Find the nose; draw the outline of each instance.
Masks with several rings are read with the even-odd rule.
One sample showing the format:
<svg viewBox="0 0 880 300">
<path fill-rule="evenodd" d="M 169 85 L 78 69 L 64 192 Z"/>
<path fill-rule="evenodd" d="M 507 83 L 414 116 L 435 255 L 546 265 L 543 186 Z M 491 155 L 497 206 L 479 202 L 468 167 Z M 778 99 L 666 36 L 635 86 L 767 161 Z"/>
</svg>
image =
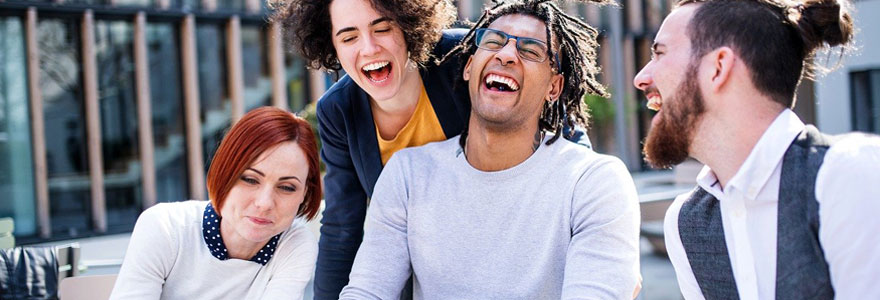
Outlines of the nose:
<svg viewBox="0 0 880 300">
<path fill-rule="evenodd" d="M 270 185 L 265 185 L 259 189 L 256 193 L 253 204 L 255 207 L 262 211 L 269 210 L 274 207 L 274 187 Z"/>
<path fill-rule="evenodd" d="M 495 54 L 495 58 L 499 60 L 502 66 L 515 62 L 518 58 L 517 50 L 516 47 L 516 43 L 514 39 L 509 39 L 507 44 Z"/>
<path fill-rule="evenodd" d="M 362 39 L 363 43 L 361 51 L 361 54 L 366 57 L 371 57 L 377 55 L 381 51 L 381 47 L 378 44 L 375 38 L 370 34 L 365 34 Z"/>
<path fill-rule="evenodd" d="M 642 68 L 633 80 L 633 83 L 636 88 L 644 91 L 653 84 L 653 80 L 651 74 L 651 69 L 652 65 L 650 61 L 646 66 Z"/>
</svg>

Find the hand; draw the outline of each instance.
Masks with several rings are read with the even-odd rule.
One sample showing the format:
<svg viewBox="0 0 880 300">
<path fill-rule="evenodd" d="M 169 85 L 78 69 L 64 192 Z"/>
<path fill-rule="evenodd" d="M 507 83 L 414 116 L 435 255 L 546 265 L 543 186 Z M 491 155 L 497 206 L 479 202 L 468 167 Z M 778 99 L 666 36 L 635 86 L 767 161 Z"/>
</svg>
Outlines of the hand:
<svg viewBox="0 0 880 300">
<path fill-rule="evenodd" d="M 635 299 L 638 295 L 639 294 L 642 287 L 642 277 L 640 273 L 638 276 L 638 281 L 636 286 L 634 290 L 632 298 Z"/>
</svg>

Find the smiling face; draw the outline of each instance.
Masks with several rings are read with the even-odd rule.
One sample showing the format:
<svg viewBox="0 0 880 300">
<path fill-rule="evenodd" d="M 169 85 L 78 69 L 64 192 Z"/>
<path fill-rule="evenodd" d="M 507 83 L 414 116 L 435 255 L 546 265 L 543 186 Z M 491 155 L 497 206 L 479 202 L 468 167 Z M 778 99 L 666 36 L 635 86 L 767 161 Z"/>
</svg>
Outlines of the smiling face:
<svg viewBox="0 0 880 300">
<path fill-rule="evenodd" d="M 562 89 L 563 77 L 553 73 L 549 59 L 541 63 L 522 59 L 517 52 L 515 40 L 510 39 L 504 47 L 497 51 L 493 51 L 477 48 L 475 53 L 470 57 L 465 67 L 463 77 L 468 83 L 473 112 L 472 116 L 485 125 L 501 129 L 513 129 L 528 124 L 537 125 L 545 101 L 558 99 Z M 546 24 L 535 17 L 518 14 L 513 14 L 500 17 L 490 24 L 489 28 L 501 31 L 515 36 L 532 38 L 547 42 Z"/>
<path fill-rule="evenodd" d="M 418 76 L 418 72 L 407 72 L 408 53 L 403 33 L 399 26 L 392 20 L 379 14 L 367 0 L 333 0 L 329 7 L 332 27 L 331 31 L 333 44 L 339 61 L 345 71 L 373 100 L 380 101 L 392 98 L 398 94 L 402 85 L 410 83 L 414 80 L 411 76 Z"/>
<path fill-rule="evenodd" d="M 657 34 L 653 48 L 652 60 L 641 70 L 634 80 L 634 85 L 646 94 L 649 108 L 658 111 L 652 121 L 652 125 L 645 142 L 644 152 L 647 160 L 652 166 L 660 168 L 669 168 L 683 161 L 688 157 L 694 131 L 704 111 L 703 93 L 697 81 L 698 62 L 691 57 L 691 44 L 686 31 L 687 26 L 697 5 L 685 5 L 675 10 L 666 18 Z"/>
<path fill-rule="evenodd" d="M 228 194 L 221 209 L 221 233 L 225 240 L 229 237 L 236 240 L 245 240 L 252 243 L 263 243 L 290 227 L 303 200 L 306 193 L 306 180 L 308 173 L 308 163 L 304 153 L 296 142 L 285 142 L 268 149 L 257 158 L 254 163 L 243 172 Z"/>
</svg>

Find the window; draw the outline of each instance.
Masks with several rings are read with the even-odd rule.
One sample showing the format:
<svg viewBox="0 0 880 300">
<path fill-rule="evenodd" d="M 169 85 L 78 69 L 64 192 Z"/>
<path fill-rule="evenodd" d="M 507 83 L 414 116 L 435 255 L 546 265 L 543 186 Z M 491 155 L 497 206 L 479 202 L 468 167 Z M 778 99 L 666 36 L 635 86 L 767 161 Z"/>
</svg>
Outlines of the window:
<svg viewBox="0 0 880 300">
<path fill-rule="evenodd" d="M 4 200 L 0 202 L 0 217 L 13 217 L 16 236 L 28 236 L 36 234 L 36 222 L 34 180 L 30 124 L 30 112 L 28 100 L 26 60 L 22 19 L 13 17 L 0 18 L 0 194 Z"/>
<path fill-rule="evenodd" d="M 245 0 L 217 0 L 217 8 L 218 10 L 227 11 L 242 11 L 244 8 L 244 4 Z"/>
<path fill-rule="evenodd" d="M 479 19 L 484 11 L 486 5 L 485 0 L 471 0 L 471 15 L 468 19 L 475 22 Z M 492 6 L 491 2 L 488 6 Z"/>
<path fill-rule="evenodd" d="M 271 105 L 281 91 L 274 83 L 283 83 L 293 110 L 300 110 L 308 104 L 312 91 L 303 61 L 293 56 L 277 59 L 270 57 L 268 11 L 244 12 L 246 6 L 259 3 L 236 0 L 63 0 L 0 0 L 0 218 L 12 217 L 15 225 L 14 234 L 19 245 L 77 238 L 130 231 L 145 206 L 153 203 L 181 201 L 204 194 L 204 180 L 200 173 L 207 169 L 215 151 L 231 123 L 233 105 L 242 104 L 245 112 L 258 106 Z M 228 57 L 227 43 L 230 37 L 240 40 L 240 57 Z M 148 81 L 149 98 L 140 99 L 138 87 L 140 81 Z M 231 79 L 229 60 L 241 65 L 241 75 Z M 229 87 L 241 87 L 242 103 L 234 102 Z M 146 46 L 146 61 L 139 61 L 134 44 Z M 183 57 L 184 43 L 195 42 L 194 52 Z M 184 82 L 184 71 L 196 73 L 194 81 Z M 194 32 L 183 35 L 185 26 L 195 25 Z M 187 99 L 187 92 L 199 93 L 198 99 Z M 217 11 L 200 8 L 217 3 Z M 143 36 L 135 34 L 143 20 Z M 197 107 L 188 107 L 188 101 L 198 102 Z M 139 110 L 145 104 L 150 106 L 149 112 Z M 30 63 L 29 53 L 37 54 Z"/>
<path fill-rule="evenodd" d="M 285 56 L 285 69 L 287 81 L 286 86 L 289 102 L 290 111 L 297 112 L 305 109 L 306 105 L 310 103 L 309 92 L 308 94 L 309 87 L 308 83 L 309 75 L 305 65 L 305 61 L 301 58 L 288 52 Z"/>
<path fill-rule="evenodd" d="M 190 10 L 197 10 L 201 9 L 201 0 L 171 0 L 171 5 L 174 7 L 178 7 L 183 10 L 185 11 Z"/>
<path fill-rule="evenodd" d="M 113 0 L 113 5 L 118 6 L 133 6 L 148 7 L 156 5 L 156 1 L 152 0 Z"/>
<path fill-rule="evenodd" d="M 75 237 L 90 229 L 90 183 L 84 107 L 84 95 L 81 80 L 80 19 L 43 19 L 38 22 L 37 31 L 40 54 L 40 88 L 43 94 L 43 115 L 45 122 L 46 155 L 49 191 L 50 212 L 53 236 Z"/>
<path fill-rule="evenodd" d="M 141 210 L 142 198 L 142 182 L 141 163 L 138 146 L 138 127 L 137 104 L 135 96 L 133 45 L 132 37 L 133 31 L 131 23 L 123 21 L 95 21 L 95 47 L 97 67 L 101 129 L 101 139 L 108 231 L 114 232 L 131 230 Z"/>
<path fill-rule="evenodd" d="M 268 68 L 266 45 L 268 45 L 264 31 L 260 27 L 254 26 L 241 26 L 242 55 L 243 72 L 244 90 L 244 103 L 246 112 L 260 106 L 264 106 L 271 105 L 272 91 L 272 83 Z"/>
<path fill-rule="evenodd" d="M 108 4 L 111 2 L 108 0 L 65 0 L 64 3 L 67 4 L 91 5 L 97 5 Z"/>
<path fill-rule="evenodd" d="M 187 151 L 185 142 L 184 111 L 182 93 L 182 86 L 181 69 L 179 61 L 179 35 L 175 26 L 171 24 L 156 23 L 147 25 L 145 33 L 149 57 L 151 105 L 154 145 L 154 155 L 156 174 L 156 193 L 158 202 L 172 202 L 188 199 Z"/>
<path fill-rule="evenodd" d="M 852 109 L 852 125 L 854 131 L 859 131 L 876 133 L 880 133 L 880 69 L 861 71 L 850 73 Z"/>
<path fill-rule="evenodd" d="M 231 116 L 231 103 L 227 90 L 225 34 L 220 24 L 198 24 L 196 30 L 196 39 L 198 55 L 198 70 L 200 101 L 200 109 L 203 152 L 205 171 L 209 168 L 214 153 L 218 147 L 226 130 L 230 126 Z"/>
</svg>

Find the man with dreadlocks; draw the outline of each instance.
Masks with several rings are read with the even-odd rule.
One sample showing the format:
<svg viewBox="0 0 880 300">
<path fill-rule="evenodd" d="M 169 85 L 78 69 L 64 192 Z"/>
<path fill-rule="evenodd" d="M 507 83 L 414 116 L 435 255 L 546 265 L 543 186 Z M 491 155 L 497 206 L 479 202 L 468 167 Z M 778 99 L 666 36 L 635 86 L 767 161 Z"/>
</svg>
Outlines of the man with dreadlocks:
<svg viewBox="0 0 880 300">
<path fill-rule="evenodd" d="M 880 299 L 876 281 L 880 276 L 880 200 L 880 138 L 857 135 L 830 137 L 803 123 L 790 109 L 795 103 L 795 91 L 816 50 L 825 46 L 848 45 L 855 30 L 845 0 L 778 1 L 774 0 L 684 0 L 665 20 L 655 38 L 652 59 L 634 80 L 634 84 L 645 92 L 650 106 L 658 110 L 645 144 L 646 158 L 657 167 L 669 167 L 691 156 L 707 165 L 697 177 L 698 188 L 676 199 L 667 212 L 664 227 L 667 249 L 685 299 Z"/>
<path fill-rule="evenodd" d="M 414 298 L 463 299 L 556 299 L 588 296 L 599 299 L 624 299 L 632 297 L 638 280 L 639 257 L 638 248 L 639 212 L 635 188 L 627 169 L 617 158 L 598 154 L 559 137 L 565 125 L 585 123 L 587 115 L 581 106 L 583 93 L 606 94 L 597 80 L 595 29 L 561 11 L 552 1 L 528 1 L 498 2 L 486 12 L 455 51 L 470 54 L 463 71 L 472 105 L 466 133 L 446 141 L 398 151 L 391 159 L 378 179 L 367 215 L 365 237 L 356 257 L 348 285 L 342 290 L 341 299 L 395 299 L 408 278 L 414 277 Z"/>
</svg>

